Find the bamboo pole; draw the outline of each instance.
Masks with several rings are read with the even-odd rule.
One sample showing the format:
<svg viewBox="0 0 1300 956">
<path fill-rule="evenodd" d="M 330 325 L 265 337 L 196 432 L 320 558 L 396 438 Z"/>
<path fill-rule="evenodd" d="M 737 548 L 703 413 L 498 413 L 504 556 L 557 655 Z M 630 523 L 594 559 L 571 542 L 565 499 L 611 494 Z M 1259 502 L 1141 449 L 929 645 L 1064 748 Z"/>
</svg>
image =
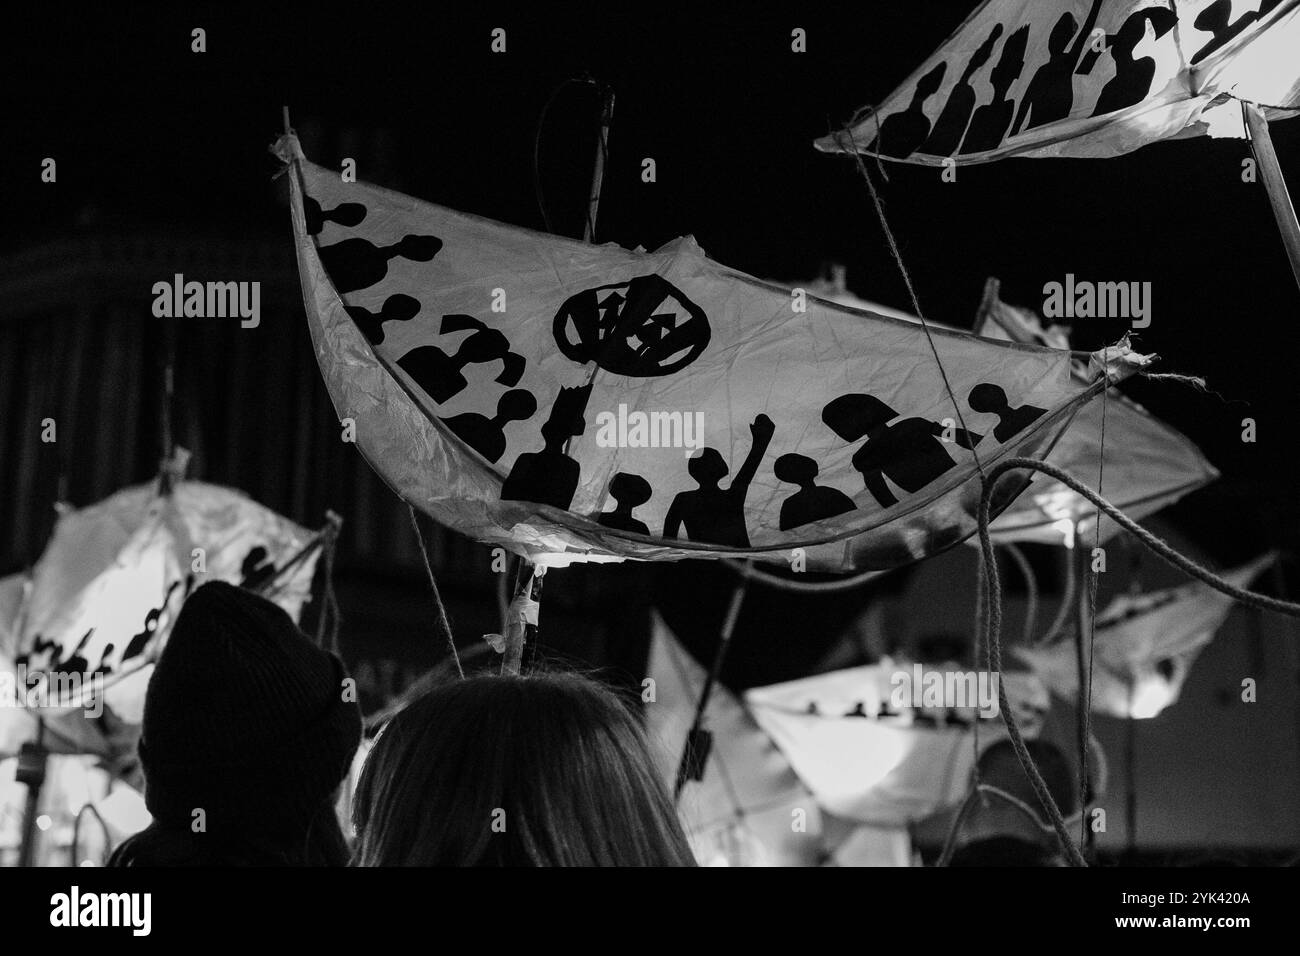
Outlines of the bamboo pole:
<svg viewBox="0 0 1300 956">
<path fill-rule="evenodd" d="M 1298 287 L 1300 287 L 1300 226 L 1272 143 L 1267 120 L 1262 110 L 1255 104 L 1242 101 L 1242 111 L 1249 133 L 1251 146 Z"/>
</svg>

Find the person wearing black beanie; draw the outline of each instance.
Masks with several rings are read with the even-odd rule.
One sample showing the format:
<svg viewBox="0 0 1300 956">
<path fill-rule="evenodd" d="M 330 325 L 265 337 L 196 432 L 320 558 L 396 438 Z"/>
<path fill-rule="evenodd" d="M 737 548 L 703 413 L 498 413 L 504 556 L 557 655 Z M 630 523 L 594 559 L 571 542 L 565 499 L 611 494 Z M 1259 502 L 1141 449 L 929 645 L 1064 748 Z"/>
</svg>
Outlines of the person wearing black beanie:
<svg viewBox="0 0 1300 956">
<path fill-rule="evenodd" d="M 347 672 L 338 657 L 314 645 L 279 605 L 225 582 L 210 582 L 197 589 L 184 603 L 149 683 L 138 750 L 145 777 L 145 802 L 155 820 L 148 828 L 124 842 L 111 857 L 109 866 L 344 865 L 348 852 L 332 803 L 360 742 L 363 720 L 354 694 L 346 693 Z"/>
</svg>

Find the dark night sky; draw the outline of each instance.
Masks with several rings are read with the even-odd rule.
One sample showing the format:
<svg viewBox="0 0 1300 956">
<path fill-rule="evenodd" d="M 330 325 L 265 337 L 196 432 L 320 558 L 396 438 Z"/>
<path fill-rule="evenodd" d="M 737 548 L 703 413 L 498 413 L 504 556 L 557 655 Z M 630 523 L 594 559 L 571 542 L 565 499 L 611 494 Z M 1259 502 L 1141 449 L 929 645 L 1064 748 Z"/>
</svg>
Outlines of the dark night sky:
<svg viewBox="0 0 1300 956">
<path fill-rule="evenodd" d="M 533 137 L 539 111 L 559 80 L 587 71 L 613 84 L 618 96 L 599 239 L 652 248 L 681 233 L 693 233 L 713 258 L 765 278 L 808 279 L 826 259 L 845 260 L 854 292 L 900 308 L 908 303 L 864 186 L 850 162 L 816 153 L 810 142 L 865 103 L 882 99 L 961 22 L 974 3 L 882 2 L 833 16 L 771 9 L 669 16 L 640 5 L 625 12 L 520 14 L 481 3 L 407 18 L 321 5 L 304 14 L 258 11 L 79 14 L 11 28 L 0 42 L 5 147 L 0 152 L 6 211 L 0 253 L 57 235 L 84 221 L 164 224 L 188 235 L 289 236 L 287 215 L 270 181 L 277 164 L 265 150 L 280 128 L 280 105 L 288 102 L 297 128 L 320 129 L 318 162 L 333 164 L 345 153 L 349 129 L 362 138 L 360 175 L 440 203 L 532 228 L 543 225 L 533 192 Z M 1135 382 L 1124 390 L 1193 437 L 1226 478 L 1172 512 L 1186 533 L 1226 564 L 1270 544 L 1294 546 L 1300 524 L 1293 479 L 1299 299 L 1261 186 L 1239 180 L 1245 142 L 1202 139 L 1155 145 L 1113 161 L 1015 160 L 960 169 L 957 183 L 942 183 L 935 169 L 889 165 L 888 212 L 929 317 L 969 327 L 987 275 L 999 276 L 1007 301 L 1037 306 L 1043 284 L 1064 276 L 1153 282 L 1153 322 L 1138 344 L 1164 358 L 1162 370 L 1203 375 L 1226 400 L 1165 384 Z M 590 166 L 595 96 L 572 87 L 556 100 L 542 141 L 544 189 L 558 229 L 576 233 Z M 1275 125 L 1275 143 L 1285 168 L 1300 166 L 1300 121 Z M 1076 326 L 1076 347 L 1094 348 L 1119 337 L 1120 325 L 1096 320 Z M 59 158 L 57 189 L 37 182 L 43 156 Z M 498 25 L 508 30 L 508 54 L 489 52 L 489 31 Z M 1240 421 L 1249 414 L 1259 422 L 1258 445 L 1240 442 Z M 640 162 L 649 155 L 658 163 L 658 183 L 640 183 Z M 807 29 L 809 53 L 790 53 L 790 29 Z M 208 53 L 189 52 L 193 26 L 207 29 Z M 387 164 L 373 144 L 388 142 Z"/>
</svg>

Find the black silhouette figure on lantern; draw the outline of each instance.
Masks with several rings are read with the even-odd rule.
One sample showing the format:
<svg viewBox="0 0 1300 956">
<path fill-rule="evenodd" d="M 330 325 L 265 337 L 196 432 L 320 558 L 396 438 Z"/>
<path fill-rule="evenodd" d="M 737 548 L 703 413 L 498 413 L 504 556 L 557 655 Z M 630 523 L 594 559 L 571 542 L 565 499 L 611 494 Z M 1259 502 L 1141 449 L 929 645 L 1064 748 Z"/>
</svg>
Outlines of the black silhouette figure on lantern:
<svg viewBox="0 0 1300 956">
<path fill-rule="evenodd" d="M 1004 139 L 1015 115 L 1015 101 L 1009 98 L 1009 90 L 1024 68 L 1029 29 L 1026 25 L 1011 34 L 1004 44 L 1000 58 L 990 73 L 990 79 L 994 92 L 993 99 L 975 110 L 959 152 L 964 155 L 996 149 Z"/>
<path fill-rule="evenodd" d="M 1004 29 L 1001 23 L 995 25 L 987 38 L 971 56 L 958 82 L 954 86 L 943 109 L 936 120 L 932 131 L 922 147 L 922 151 L 932 155 L 949 156 L 956 151 L 966 131 L 976 104 L 976 95 L 970 79 L 990 58 L 997 41 Z"/>
<path fill-rule="evenodd" d="M 151 609 L 146 616 L 141 632 L 137 633 L 128 643 L 121 658 L 123 663 L 136 657 L 145 651 L 157 632 L 159 622 L 171 599 L 172 594 L 182 583 L 178 581 L 169 585 L 161 604 L 158 608 Z M 185 594 L 189 592 L 194 577 L 190 576 L 186 583 Z"/>
<path fill-rule="evenodd" d="M 373 345 L 383 344 L 385 337 L 383 326 L 384 322 L 407 322 L 419 313 L 421 305 L 414 297 L 403 294 L 395 294 L 387 298 L 378 314 L 360 306 L 345 306 L 345 310 L 353 320 L 367 340 Z"/>
<path fill-rule="evenodd" d="M 536 400 L 532 393 L 524 389 L 513 389 L 506 392 L 499 398 L 495 416 L 489 417 L 473 411 L 442 419 L 445 424 L 463 441 L 490 462 L 495 463 L 504 455 L 507 443 L 504 433 L 505 425 L 513 421 L 523 421 L 533 416 L 537 409 Z"/>
<path fill-rule="evenodd" d="M 1134 58 L 1135 49 L 1146 37 L 1148 19 L 1157 39 L 1177 25 L 1177 15 L 1166 8 L 1148 7 L 1131 14 L 1113 37 L 1107 36 L 1108 45 L 1115 68 L 1115 75 L 1101 90 L 1092 116 L 1101 116 L 1127 108 L 1141 102 L 1149 94 L 1157 67 L 1155 59 L 1149 56 Z"/>
<path fill-rule="evenodd" d="M 42 670 L 52 670 L 60 658 L 60 644 L 57 640 L 43 638 L 40 634 L 35 634 L 30 649 L 26 652 L 15 656 L 14 661 L 16 667 L 24 667 L 31 671 Z"/>
<path fill-rule="evenodd" d="M 327 211 L 323 210 L 319 202 L 309 196 L 304 196 L 304 210 L 307 235 L 317 236 L 323 229 L 325 222 L 332 222 L 342 226 L 355 227 L 365 219 L 368 209 L 361 203 L 343 203 Z"/>
<path fill-rule="evenodd" d="M 665 518 L 664 538 L 676 539 L 683 526 L 690 541 L 734 547 L 746 547 L 750 545 L 745 518 L 745 502 L 748 489 L 775 431 L 775 425 L 769 417 L 760 413 L 750 426 L 752 441 L 751 449 L 735 478 L 724 491 L 718 484 L 730 471 L 720 452 L 713 448 L 706 448 L 688 462 L 688 471 L 699 487 L 676 495 Z"/>
<path fill-rule="evenodd" d="M 780 513 L 779 526 L 781 530 L 787 530 L 852 511 L 857 507 L 849 496 L 834 488 L 816 485 L 815 481 L 819 471 L 817 463 L 811 458 L 800 454 L 789 453 L 779 457 L 774 464 L 774 473 L 779 480 L 797 485 L 801 488 L 783 502 Z"/>
<path fill-rule="evenodd" d="M 468 382 L 462 371 L 467 365 L 500 361 L 503 369 L 494 381 L 512 388 L 518 384 L 526 364 L 524 357 L 510 351 L 510 343 L 504 334 L 469 315 L 455 314 L 444 316 L 440 330 L 441 334 L 473 330 L 473 334 L 463 340 L 452 356 L 435 346 L 423 345 L 412 349 L 397 360 L 397 364 L 437 404 L 445 403 L 466 388 Z"/>
<path fill-rule="evenodd" d="M 570 438 L 581 435 L 585 429 L 585 411 L 592 385 L 571 388 L 561 388 L 547 420 L 540 429 L 544 444 L 543 450 L 519 455 L 502 487 L 501 496 L 502 500 L 521 500 L 550 505 L 562 509 L 568 508 L 576 491 L 580 475 L 580 464 L 565 453 L 565 445 Z"/>
<path fill-rule="evenodd" d="M 891 507 L 899 502 L 886 482 L 886 478 L 909 493 L 918 492 L 957 464 L 946 449 L 942 439 L 950 429 L 943 424 L 920 418 L 907 418 L 894 422 L 900 414 L 882 401 L 868 394 L 850 394 L 835 398 L 822 411 L 822 421 L 846 442 L 866 441 L 852 457 L 852 465 L 863 477 L 865 486 L 881 507 Z M 982 440 L 983 435 L 951 427 L 952 439 L 963 448 L 971 449 Z"/>
<path fill-rule="evenodd" d="M 350 238 L 329 246 L 318 247 L 318 253 L 327 273 L 337 292 L 343 294 L 363 289 L 381 282 L 387 275 L 390 260 L 398 257 L 419 262 L 430 262 L 443 245 L 441 240 L 432 236 L 408 235 L 398 242 L 381 248 L 365 238 Z"/>
<path fill-rule="evenodd" d="M 1009 132 L 1014 135 L 1025 129 L 1031 129 L 1068 118 L 1073 103 L 1073 77 L 1097 19 L 1103 0 L 1093 0 L 1089 13 L 1081 29 L 1071 13 L 1064 13 L 1058 19 L 1049 36 L 1048 45 L 1049 59 L 1035 73 L 1022 94 L 1019 109 Z"/>
<path fill-rule="evenodd" d="M 570 297 L 558 309 L 551 328 L 561 354 L 585 367 L 591 364 L 613 374 L 634 377 L 655 377 L 673 374 L 694 362 L 708 345 L 712 332 L 705 313 L 667 280 L 655 273 L 585 290 Z M 585 386 L 561 389 L 543 430 L 544 451 L 519 456 L 502 488 L 502 499 L 532 501 L 566 508 L 571 504 L 580 475 L 580 464 L 567 456 L 568 441 L 584 432 L 586 408 L 593 386 L 591 373 Z"/>
<path fill-rule="evenodd" d="M 1193 54 L 1190 60 L 1190 65 L 1195 65 L 1208 56 L 1228 43 L 1258 21 L 1264 19 L 1282 0 L 1260 0 L 1258 10 L 1244 13 L 1235 21 L 1230 22 L 1233 5 L 1232 0 L 1215 0 L 1196 17 L 1194 24 L 1197 30 L 1214 34 L 1210 40 Z"/>
<path fill-rule="evenodd" d="M 931 124 L 924 111 L 924 102 L 941 87 L 947 64 L 941 61 L 918 81 L 910 105 L 903 111 L 892 113 L 881 122 L 880 129 L 873 146 L 873 150 L 883 155 L 905 159 L 925 142 L 931 131 Z"/>
<path fill-rule="evenodd" d="M 89 672 L 89 662 L 83 655 L 86 646 L 94 632 L 94 628 L 90 628 L 85 634 L 67 658 L 55 663 L 55 669 L 69 673 L 80 674 Z"/>
<path fill-rule="evenodd" d="M 632 516 L 635 508 L 649 501 L 652 496 L 652 488 L 646 479 L 638 475 L 620 472 L 614 475 L 609 484 L 609 494 L 616 500 L 616 506 L 613 511 L 602 513 L 597 520 L 603 526 L 619 530 L 647 535 L 651 533 L 645 524 Z"/>
<path fill-rule="evenodd" d="M 1045 409 L 1026 404 L 1013 409 L 1004 390 L 1000 386 L 989 383 L 982 383 L 973 387 L 968 397 L 969 407 L 978 413 L 996 414 L 999 418 L 999 423 L 993 431 L 994 438 L 1000 443 L 1006 442 L 1046 413 Z"/>
<path fill-rule="evenodd" d="M 249 590 L 258 591 L 275 576 L 277 570 L 273 561 L 269 560 L 267 548 L 260 546 L 256 546 L 249 551 L 241 565 L 241 579 L 238 586 Z"/>
<path fill-rule="evenodd" d="M 101 655 L 100 661 L 97 667 L 90 673 L 106 676 L 112 673 L 114 668 L 109 662 L 109 659 L 115 650 L 115 646 L 112 642 L 105 645 Z"/>
</svg>

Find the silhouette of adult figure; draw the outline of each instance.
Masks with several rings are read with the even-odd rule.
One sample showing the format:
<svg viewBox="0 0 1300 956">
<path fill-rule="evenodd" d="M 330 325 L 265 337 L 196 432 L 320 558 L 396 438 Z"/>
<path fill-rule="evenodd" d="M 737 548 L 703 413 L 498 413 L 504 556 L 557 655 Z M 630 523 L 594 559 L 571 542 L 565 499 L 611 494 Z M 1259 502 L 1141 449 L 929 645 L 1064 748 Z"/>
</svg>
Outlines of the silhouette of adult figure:
<svg viewBox="0 0 1300 956">
<path fill-rule="evenodd" d="M 1000 443 L 1006 442 L 1046 413 L 1045 409 L 1026 404 L 1013 409 L 1004 390 L 998 384 L 982 383 L 973 387 L 968 397 L 969 408 L 980 413 L 995 414 L 999 417 L 999 423 L 993 431 L 994 438 Z"/>
<path fill-rule="evenodd" d="M 800 454 L 789 453 L 779 457 L 774 464 L 774 473 L 779 480 L 799 486 L 800 490 L 794 493 L 783 502 L 780 513 L 779 526 L 781 530 L 787 530 L 854 510 L 856 506 L 850 497 L 837 489 L 826 486 L 816 486 L 815 481 L 819 471 L 817 463 L 811 458 Z"/>
<path fill-rule="evenodd" d="M 317 201 L 309 196 L 304 196 L 304 212 L 307 233 L 314 236 L 319 234 L 327 221 L 348 227 L 355 227 L 365 219 L 368 209 L 361 203 L 344 203 L 326 212 Z"/>
<path fill-rule="evenodd" d="M 924 102 L 940 88 L 946 68 L 946 62 L 941 62 L 918 81 L 912 101 L 906 110 L 891 114 L 882 121 L 873 150 L 884 155 L 899 158 L 905 158 L 913 153 L 927 138 L 930 132 L 930 123 L 924 112 Z"/>
<path fill-rule="evenodd" d="M 317 251 L 328 275 L 338 293 L 343 294 L 372 286 L 387 277 L 389 260 L 399 257 L 418 262 L 430 262 L 443 245 L 441 240 L 432 236 L 408 235 L 398 242 L 381 248 L 365 238 L 350 238 L 329 246 L 319 247 Z"/>
<path fill-rule="evenodd" d="M 1235 21 L 1229 23 L 1233 5 L 1232 0 L 1216 0 L 1199 13 L 1194 22 L 1195 29 L 1213 34 L 1212 38 L 1193 54 L 1189 62 L 1193 66 L 1233 40 L 1253 24 L 1267 16 L 1282 0 L 1261 0 L 1258 10 L 1244 13 Z"/>
<path fill-rule="evenodd" d="M 920 418 L 909 418 L 890 424 L 900 414 L 880 400 L 868 394 L 849 394 L 834 399 L 823 408 L 822 419 L 839 437 L 849 442 L 867 439 L 853 456 L 852 464 L 863 476 L 865 486 L 881 507 L 891 507 L 899 502 L 885 481 L 886 477 L 909 493 L 916 493 L 956 465 L 956 461 L 948 453 L 941 438 L 945 431 L 945 425 Z M 966 449 L 972 448 L 982 440 L 983 435 L 954 428 L 954 441 Z"/>
<path fill-rule="evenodd" d="M 522 376 L 526 362 L 523 357 L 510 351 L 510 343 L 502 332 L 488 327 L 481 321 L 469 315 L 455 314 L 444 316 L 440 331 L 443 335 L 472 329 L 474 333 L 463 340 L 452 356 L 435 346 L 423 345 L 412 349 L 397 360 L 397 364 L 438 404 L 444 403 L 466 388 L 469 383 L 461 371 L 468 365 L 502 361 L 503 369 L 494 381 L 513 388 Z"/>
<path fill-rule="evenodd" d="M 510 422 L 527 420 L 536 412 L 537 406 L 536 400 L 532 393 L 523 389 L 514 389 L 504 393 L 498 400 L 496 415 L 489 417 L 473 411 L 442 419 L 445 424 L 463 441 L 490 462 L 495 463 L 501 458 L 506 449 L 504 426 Z"/>
<path fill-rule="evenodd" d="M 565 509 L 571 504 L 580 476 L 580 464 L 565 454 L 564 447 L 568 439 L 582 434 L 585 429 L 585 409 L 593 386 L 589 384 L 581 387 L 561 388 L 553 404 L 550 415 L 540 430 L 544 443 L 543 451 L 520 454 L 502 486 L 501 499 L 530 501 Z"/>
<path fill-rule="evenodd" d="M 946 104 L 936 120 L 929 137 L 923 145 L 922 151 L 930 155 L 949 156 L 955 152 L 965 133 L 975 107 L 976 94 L 970 81 L 973 75 L 991 58 L 994 47 L 1003 30 L 1002 24 L 998 23 L 970 58 L 958 82 L 952 89 Z"/>
<path fill-rule="evenodd" d="M 646 525 L 632 516 L 635 508 L 649 501 L 652 495 L 652 488 L 646 479 L 638 475 L 620 472 L 614 475 L 610 482 L 609 492 L 616 502 L 616 506 L 613 511 L 602 513 L 597 520 L 601 525 L 619 530 L 648 535 L 651 533 Z"/>
<path fill-rule="evenodd" d="M 1038 69 L 1020 98 L 1020 106 L 1010 131 L 1013 136 L 1023 129 L 1031 129 L 1067 118 L 1073 105 L 1073 75 L 1096 22 L 1103 0 L 1094 0 L 1081 30 L 1072 14 L 1066 12 L 1058 19 L 1049 36 L 1048 42 L 1049 60 Z"/>
<path fill-rule="evenodd" d="M 374 345 L 383 344 L 385 337 L 382 324 L 389 321 L 402 322 L 408 321 L 417 315 L 421 307 L 420 302 L 411 296 L 403 294 L 395 294 L 387 298 L 378 314 L 360 306 L 345 306 L 345 310 L 353 320 L 367 340 Z"/>
<path fill-rule="evenodd" d="M 716 449 L 707 447 L 688 462 L 688 472 L 700 487 L 676 494 L 665 518 L 664 538 L 676 539 L 684 526 L 688 540 L 734 547 L 748 547 L 750 543 L 745 520 L 744 507 L 748 489 L 775 431 L 775 425 L 767 415 L 759 414 L 750 426 L 752 441 L 751 449 L 735 478 L 724 491 L 718 484 L 728 473 L 728 465 Z"/>
<path fill-rule="evenodd" d="M 1113 37 L 1108 37 L 1108 45 L 1115 67 L 1115 75 L 1102 89 L 1092 116 L 1100 116 L 1127 108 L 1142 101 L 1149 93 L 1156 70 L 1156 60 L 1149 56 L 1134 59 L 1133 54 L 1137 46 L 1146 36 L 1148 19 L 1158 39 L 1177 24 L 1177 16 L 1171 10 L 1159 7 L 1149 7 L 1131 14 Z"/>
<path fill-rule="evenodd" d="M 1008 98 L 1009 90 L 1022 71 L 1025 63 L 1029 27 L 1025 26 L 1012 33 L 1004 43 L 1001 56 L 991 72 L 990 79 L 994 92 L 993 99 L 975 110 L 959 151 L 962 155 L 994 149 L 1001 144 L 1014 117 L 1015 101 Z"/>
</svg>

